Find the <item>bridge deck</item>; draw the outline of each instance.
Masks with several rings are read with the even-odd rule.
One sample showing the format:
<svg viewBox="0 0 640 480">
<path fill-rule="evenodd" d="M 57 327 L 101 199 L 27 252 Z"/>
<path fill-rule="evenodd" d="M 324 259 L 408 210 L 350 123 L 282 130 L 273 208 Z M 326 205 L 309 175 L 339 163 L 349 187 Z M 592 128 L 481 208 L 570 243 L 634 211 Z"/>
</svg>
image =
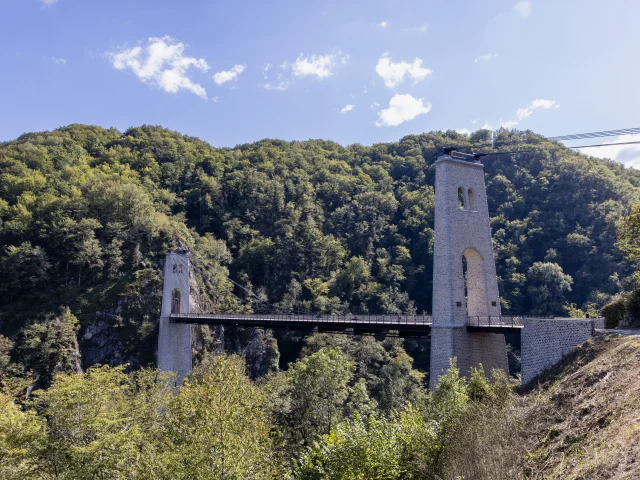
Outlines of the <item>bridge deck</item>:
<svg viewBox="0 0 640 480">
<path fill-rule="evenodd" d="M 194 324 L 216 324 L 271 328 L 281 328 L 329 331 L 337 331 L 352 330 L 356 333 L 381 333 L 389 331 L 396 331 L 402 335 L 429 335 L 432 325 L 432 318 L 428 315 L 376 315 L 358 314 L 336 315 L 308 314 L 244 314 L 222 313 L 183 313 L 170 315 L 171 322 Z M 497 333 L 519 332 L 524 326 L 524 317 L 469 317 L 466 326 L 469 331 Z"/>
<path fill-rule="evenodd" d="M 426 315 L 369 315 L 363 314 L 338 315 L 306 314 L 247 314 L 213 313 L 205 314 L 191 313 L 189 314 L 171 314 L 171 321 L 178 323 L 219 324 L 273 328 L 306 329 L 316 329 L 330 331 L 340 331 L 353 329 L 355 333 L 378 333 L 393 330 L 405 333 L 422 334 L 429 334 L 431 325 L 431 317 Z"/>
</svg>

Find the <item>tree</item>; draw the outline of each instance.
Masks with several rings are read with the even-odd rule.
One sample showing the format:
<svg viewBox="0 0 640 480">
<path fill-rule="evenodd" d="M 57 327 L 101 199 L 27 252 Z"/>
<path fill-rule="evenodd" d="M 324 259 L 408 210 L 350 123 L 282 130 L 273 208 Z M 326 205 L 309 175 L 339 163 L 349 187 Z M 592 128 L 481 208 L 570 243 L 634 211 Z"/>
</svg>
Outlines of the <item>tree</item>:
<svg viewBox="0 0 640 480">
<path fill-rule="evenodd" d="M 302 353 L 304 357 L 328 348 L 338 348 L 355 365 L 350 397 L 356 398 L 363 395 L 357 394 L 353 390 L 360 387 L 361 382 L 366 389 L 367 397 L 374 401 L 384 413 L 389 414 L 394 410 L 398 410 L 409 404 L 417 405 L 425 400 L 424 375 L 412 367 L 413 360 L 406 352 L 402 346 L 402 340 L 389 338 L 381 341 L 369 336 L 348 336 L 328 334 L 314 334 L 307 338 Z"/>
<path fill-rule="evenodd" d="M 632 206 L 630 215 L 620 221 L 618 225 L 618 232 L 617 245 L 628 260 L 635 262 L 640 260 L 640 202 Z"/>
<path fill-rule="evenodd" d="M 11 361 L 11 352 L 14 346 L 14 342 L 2 335 L 0 335 L 0 375 L 4 374 Z"/>
<path fill-rule="evenodd" d="M 28 242 L 25 242 L 18 246 L 8 246 L 6 250 L 6 256 L 0 258 L 0 274 L 4 280 L 0 288 L 0 292 L 7 289 L 12 296 L 21 291 L 32 289 L 39 285 L 43 284 L 47 279 L 52 266 L 45 251 L 43 249 Z"/>
<path fill-rule="evenodd" d="M 275 412 L 276 421 L 285 429 L 287 441 L 294 449 L 301 445 L 309 445 L 320 435 L 329 433 L 334 426 L 342 420 L 344 404 L 348 399 L 350 392 L 349 384 L 353 375 L 354 365 L 339 349 L 322 349 L 292 364 L 288 371 L 283 373 L 284 382 L 276 378 L 271 382 L 278 382 L 281 395 L 286 396 L 287 401 L 280 404 L 281 410 Z"/>
<path fill-rule="evenodd" d="M 49 389 L 36 392 L 36 404 L 46 419 L 48 438 L 32 455 L 41 459 L 39 468 L 53 478 L 99 478 L 103 479 L 156 478 L 175 478 L 168 452 L 172 450 L 165 438 L 167 428 L 163 425 L 164 409 L 172 395 L 171 384 L 166 375 L 159 375 L 155 370 L 142 370 L 127 375 L 122 367 L 104 367 L 90 368 L 86 373 L 64 373 L 56 375 L 52 385 Z"/>
<path fill-rule="evenodd" d="M 419 441 L 414 445 L 412 461 L 416 470 L 426 477 L 432 473 L 441 472 L 446 465 L 449 447 L 470 405 L 470 401 L 467 383 L 465 378 L 461 376 L 457 365 L 457 361 L 454 357 L 450 362 L 450 366 L 445 374 L 439 377 L 438 384 L 426 407 L 428 418 L 434 420 L 436 441 L 423 441 L 421 446 Z"/>
<path fill-rule="evenodd" d="M 294 469 L 293 476 L 301 480 L 358 480 L 362 479 L 379 480 L 388 480 L 412 478 L 407 458 L 407 453 L 418 431 L 429 428 L 417 410 L 409 409 L 398 414 L 389 417 L 371 416 L 365 419 L 356 414 L 354 418 L 337 426 L 327 435 L 323 436 L 302 454 Z"/>
<path fill-rule="evenodd" d="M 115 279 L 124 265 L 124 260 L 122 256 L 122 249 L 123 241 L 115 237 L 104 250 L 104 258 L 107 268 L 107 276 L 112 279 Z"/>
<path fill-rule="evenodd" d="M 394 352 L 389 362 L 381 368 L 381 390 L 380 407 L 383 412 L 389 413 L 409 404 L 422 404 L 426 397 L 426 392 L 424 388 L 424 375 L 412 368 L 413 360 L 403 349 L 399 348 Z"/>
<path fill-rule="evenodd" d="M 58 314 L 47 314 L 44 319 L 25 328 L 21 334 L 18 346 L 18 350 L 26 368 L 32 370 L 37 376 L 39 383 L 43 386 L 48 386 L 56 373 L 61 372 L 80 372 L 79 350 L 76 335 L 79 327 L 77 319 L 70 311 L 67 306 Z"/>
<path fill-rule="evenodd" d="M 7 480 L 37 478 L 42 474 L 36 452 L 44 442 L 45 432 L 42 420 L 33 410 L 23 411 L 14 402 L 12 398 L 4 393 L 0 393 L 0 477 Z"/>
<path fill-rule="evenodd" d="M 244 362 L 239 356 L 211 356 L 195 369 L 186 380 L 175 399 L 169 404 L 167 412 L 167 434 L 171 444 L 170 451 L 165 452 L 170 458 L 173 479 L 209 479 L 214 480 L 237 479 L 255 479 L 268 478 L 272 475 L 273 459 L 270 435 L 271 426 L 265 406 L 265 395 L 246 375 Z"/>
<path fill-rule="evenodd" d="M 528 292 L 534 313 L 551 315 L 563 313 L 563 306 L 566 302 L 564 294 L 571 291 L 571 287 L 573 280 L 570 276 L 564 273 L 561 266 L 555 263 L 535 262 L 529 269 L 527 274 L 528 284 Z"/>
</svg>

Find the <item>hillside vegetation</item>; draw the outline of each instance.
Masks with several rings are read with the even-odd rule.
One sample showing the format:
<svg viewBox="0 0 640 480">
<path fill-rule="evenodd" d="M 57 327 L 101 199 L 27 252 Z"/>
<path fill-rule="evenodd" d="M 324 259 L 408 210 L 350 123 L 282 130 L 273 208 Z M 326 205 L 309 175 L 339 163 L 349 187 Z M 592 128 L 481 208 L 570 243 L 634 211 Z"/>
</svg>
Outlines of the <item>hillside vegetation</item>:
<svg viewBox="0 0 640 480">
<path fill-rule="evenodd" d="M 490 132 L 481 130 L 469 136 L 450 131 L 408 136 L 396 143 L 342 146 L 330 141 L 287 142 L 269 139 L 232 148 L 215 148 L 200 140 L 158 127 L 143 126 L 124 131 L 74 124 L 51 132 L 30 133 L 0 145 L 0 316 L 1 350 L 17 365 L 40 372 L 40 378 L 49 378 L 52 372 L 100 363 L 152 365 L 161 293 L 161 261 L 166 251 L 179 245 L 189 248 L 201 273 L 200 282 L 214 309 L 259 311 L 267 305 L 284 312 L 429 312 L 431 303 L 434 182 L 433 156 L 438 146 L 457 146 L 460 150 L 491 151 Z M 490 209 L 504 313 L 579 314 L 599 309 L 615 295 L 630 287 L 631 266 L 616 246 L 616 224 L 639 198 L 640 173 L 609 161 L 585 157 L 530 132 L 499 131 L 493 147 L 521 154 L 484 157 Z M 242 333 L 225 341 L 203 328 L 197 344 L 200 352 L 252 343 L 259 345 L 254 375 L 261 375 L 278 366 L 278 349 L 270 334 Z M 292 361 L 296 355 L 281 341 L 282 355 Z M 226 276 L 248 288 L 237 289 Z"/>
</svg>

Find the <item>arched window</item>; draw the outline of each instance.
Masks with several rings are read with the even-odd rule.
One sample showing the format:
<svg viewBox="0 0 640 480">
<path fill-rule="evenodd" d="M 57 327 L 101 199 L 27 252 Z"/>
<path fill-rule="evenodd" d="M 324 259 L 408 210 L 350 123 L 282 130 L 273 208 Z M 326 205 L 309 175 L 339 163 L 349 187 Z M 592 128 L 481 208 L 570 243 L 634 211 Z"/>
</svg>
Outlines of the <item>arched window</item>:
<svg viewBox="0 0 640 480">
<path fill-rule="evenodd" d="M 180 290 L 176 288 L 176 289 L 173 290 L 171 300 L 172 298 L 171 309 L 171 313 L 181 313 L 181 294 Z"/>
<path fill-rule="evenodd" d="M 458 197 L 459 207 L 461 210 L 465 210 L 465 192 L 463 188 L 459 186 L 458 191 Z"/>
<path fill-rule="evenodd" d="M 468 192 L 468 204 L 469 210 L 474 211 L 476 210 L 475 205 L 475 197 L 473 189 L 469 189 Z"/>
</svg>

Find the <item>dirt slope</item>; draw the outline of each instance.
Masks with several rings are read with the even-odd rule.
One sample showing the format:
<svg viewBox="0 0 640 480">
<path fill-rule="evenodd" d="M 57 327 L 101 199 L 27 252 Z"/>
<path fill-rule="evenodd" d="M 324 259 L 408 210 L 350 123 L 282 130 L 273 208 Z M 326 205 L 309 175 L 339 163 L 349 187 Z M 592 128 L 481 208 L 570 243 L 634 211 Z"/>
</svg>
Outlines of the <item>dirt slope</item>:
<svg viewBox="0 0 640 480">
<path fill-rule="evenodd" d="M 527 477 L 537 479 L 640 479 L 640 336 L 599 335 L 584 344 L 524 395 L 527 457 Z"/>
</svg>

